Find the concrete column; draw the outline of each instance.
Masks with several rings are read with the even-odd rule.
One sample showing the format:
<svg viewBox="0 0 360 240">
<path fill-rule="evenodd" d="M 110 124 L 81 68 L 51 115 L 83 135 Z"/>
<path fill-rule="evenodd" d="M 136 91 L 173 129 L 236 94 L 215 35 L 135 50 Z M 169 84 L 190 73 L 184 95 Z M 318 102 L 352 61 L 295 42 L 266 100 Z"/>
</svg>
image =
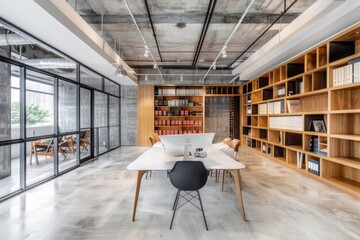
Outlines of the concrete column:
<svg viewBox="0 0 360 240">
<path fill-rule="evenodd" d="M 137 130 L 138 120 L 137 110 L 138 104 L 138 88 L 135 86 L 121 86 L 121 144 L 125 146 L 128 145 L 137 145 L 137 134 L 138 128 Z"/>
<path fill-rule="evenodd" d="M 11 65 L 6 63 L 0 62 L 0 140 L 11 140 Z M 11 146 L 5 146 L 0 148 L 0 179 L 11 175 Z M 8 50 L 0 49 L 0 55 L 3 56 L 10 57 Z"/>
<path fill-rule="evenodd" d="M 229 137 L 230 133 L 229 129 L 230 107 L 230 101 L 229 97 L 207 97 L 205 105 L 205 115 L 206 119 L 205 124 L 205 132 L 215 132 L 214 142 L 220 142 L 225 138 Z"/>
</svg>

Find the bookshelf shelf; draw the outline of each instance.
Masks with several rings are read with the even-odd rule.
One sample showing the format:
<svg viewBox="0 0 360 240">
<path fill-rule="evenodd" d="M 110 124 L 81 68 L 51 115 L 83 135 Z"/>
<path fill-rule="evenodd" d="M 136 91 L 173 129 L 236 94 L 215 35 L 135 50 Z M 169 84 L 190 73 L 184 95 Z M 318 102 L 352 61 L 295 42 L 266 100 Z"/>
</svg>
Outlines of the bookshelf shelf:
<svg viewBox="0 0 360 240">
<path fill-rule="evenodd" d="M 245 116 L 244 121 L 252 135 L 245 137 L 247 142 L 253 143 L 250 147 L 254 150 L 260 145 L 266 147 L 270 146 L 271 151 L 270 155 L 262 150 L 261 152 L 272 159 L 279 160 L 290 167 L 294 168 L 307 175 L 323 181 L 350 193 L 360 197 L 360 74 L 354 71 L 360 67 L 360 34 L 355 33 L 360 30 L 360 24 L 325 42 L 265 73 L 243 85 L 242 90 L 246 89 L 246 96 L 251 96 L 251 108 L 257 107 L 256 115 L 249 115 L 242 109 Z M 284 101 L 285 111 L 274 111 L 274 105 L 275 101 Z M 312 125 L 320 123 L 315 121 L 324 122 L 325 132 L 317 132 Z M 304 157 L 304 164 L 300 169 L 297 164 L 297 155 L 301 152 Z M 300 118 L 302 123 L 298 125 L 294 124 L 296 117 Z M 301 110 L 297 107 L 301 104 Z"/>
<path fill-rule="evenodd" d="M 360 170 L 360 159 L 358 158 L 338 158 L 326 157 L 325 159 L 330 161 L 333 162 L 338 163 L 338 164 L 346 166 Z"/>
<path fill-rule="evenodd" d="M 360 191 L 360 183 L 356 181 L 343 177 L 323 177 L 324 180 L 331 185 L 335 186 L 348 192 L 349 192 L 354 195 L 358 195 Z"/>
</svg>

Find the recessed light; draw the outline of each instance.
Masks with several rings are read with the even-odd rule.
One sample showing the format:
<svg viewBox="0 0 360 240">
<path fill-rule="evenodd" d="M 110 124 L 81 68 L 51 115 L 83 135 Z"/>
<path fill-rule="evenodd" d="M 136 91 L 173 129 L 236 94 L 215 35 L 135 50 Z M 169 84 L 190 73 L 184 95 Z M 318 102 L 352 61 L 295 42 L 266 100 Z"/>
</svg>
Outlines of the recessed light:
<svg viewBox="0 0 360 240">
<path fill-rule="evenodd" d="M 359 34 L 360 32 L 358 31 L 356 31 L 356 34 Z"/>
<path fill-rule="evenodd" d="M 204 62 L 204 60 L 202 59 L 200 59 L 199 62 Z"/>
</svg>

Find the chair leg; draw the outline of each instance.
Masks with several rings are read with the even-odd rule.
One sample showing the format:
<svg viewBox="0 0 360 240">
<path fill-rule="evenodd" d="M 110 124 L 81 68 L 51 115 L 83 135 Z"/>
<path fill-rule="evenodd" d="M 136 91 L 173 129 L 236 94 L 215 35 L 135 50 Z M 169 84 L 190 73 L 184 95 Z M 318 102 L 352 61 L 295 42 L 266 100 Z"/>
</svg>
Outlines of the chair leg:
<svg viewBox="0 0 360 240">
<path fill-rule="evenodd" d="M 207 221 L 206 220 L 204 212 L 202 203 L 199 191 L 198 190 L 196 191 L 198 195 L 201 208 L 205 224 L 206 230 L 208 231 Z"/>
<path fill-rule="evenodd" d="M 180 190 L 178 190 L 175 200 L 173 205 L 172 210 L 176 209 L 175 208 L 176 201 L 180 193 Z"/>
<path fill-rule="evenodd" d="M 222 180 L 222 184 L 221 191 L 223 191 L 224 183 L 225 170 L 223 170 Z"/>
<path fill-rule="evenodd" d="M 170 231 L 172 228 L 173 222 L 177 208 L 179 196 L 180 195 L 180 191 L 179 189 L 174 203 L 173 212 L 173 214 L 170 227 Z"/>
</svg>

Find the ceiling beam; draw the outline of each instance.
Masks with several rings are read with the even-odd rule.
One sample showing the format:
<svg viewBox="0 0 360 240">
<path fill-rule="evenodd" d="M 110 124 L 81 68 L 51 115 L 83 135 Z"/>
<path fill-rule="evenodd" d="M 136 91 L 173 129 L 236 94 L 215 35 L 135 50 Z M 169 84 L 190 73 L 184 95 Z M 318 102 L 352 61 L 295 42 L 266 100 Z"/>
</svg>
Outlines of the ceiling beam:
<svg viewBox="0 0 360 240">
<path fill-rule="evenodd" d="M 163 62 L 163 61 L 160 50 L 158 42 L 155 31 L 153 24 L 152 17 L 150 13 L 150 12 L 147 0 L 144 0 L 145 2 L 147 12 L 148 16 L 151 26 L 153 34 L 153 35 L 156 45 L 160 59 L 161 62 Z"/>
<path fill-rule="evenodd" d="M 165 23 L 183 23 L 188 24 L 195 23 L 204 24 L 204 14 L 191 14 L 187 13 L 181 14 L 175 13 L 171 14 L 165 13 L 163 14 L 152 14 L 151 16 L 152 22 L 156 24 Z M 265 23 L 271 23 L 275 21 L 281 14 L 259 13 L 250 13 L 244 18 L 243 23 L 252 23 L 256 24 Z M 241 13 L 231 14 L 213 13 L 211 21 L 212 24 L 217 24 L 232 23 L 236 24 L 240 20 Z M 133 21 L 126 15 L 104 15 L 103 20 L 104 24 L 131 23 Z M 81 15 L 86 22 L 90 24 L 101 24 L 101 15 Z M 291 23 L 294 19 L 300 15 L 300 13 L 289 13 L 282 16 L 282 23 Z M 144 23 L 149 24 L 149 18 L 148 14 L 139 14 L 134 16 L 139 24 Z"/>
<path fill-rule="evenodd" d="M 206 36 L 207 31 L 211 21 L 216 4 L 217 0 L 210 0 L 206 15 L 202 30 L 199 40 L 194 57 L 192 64 L 192 67 L 195 68 L 197 63 L 198 58 L 200 54 L 202 46 Z"/>
</svg>

